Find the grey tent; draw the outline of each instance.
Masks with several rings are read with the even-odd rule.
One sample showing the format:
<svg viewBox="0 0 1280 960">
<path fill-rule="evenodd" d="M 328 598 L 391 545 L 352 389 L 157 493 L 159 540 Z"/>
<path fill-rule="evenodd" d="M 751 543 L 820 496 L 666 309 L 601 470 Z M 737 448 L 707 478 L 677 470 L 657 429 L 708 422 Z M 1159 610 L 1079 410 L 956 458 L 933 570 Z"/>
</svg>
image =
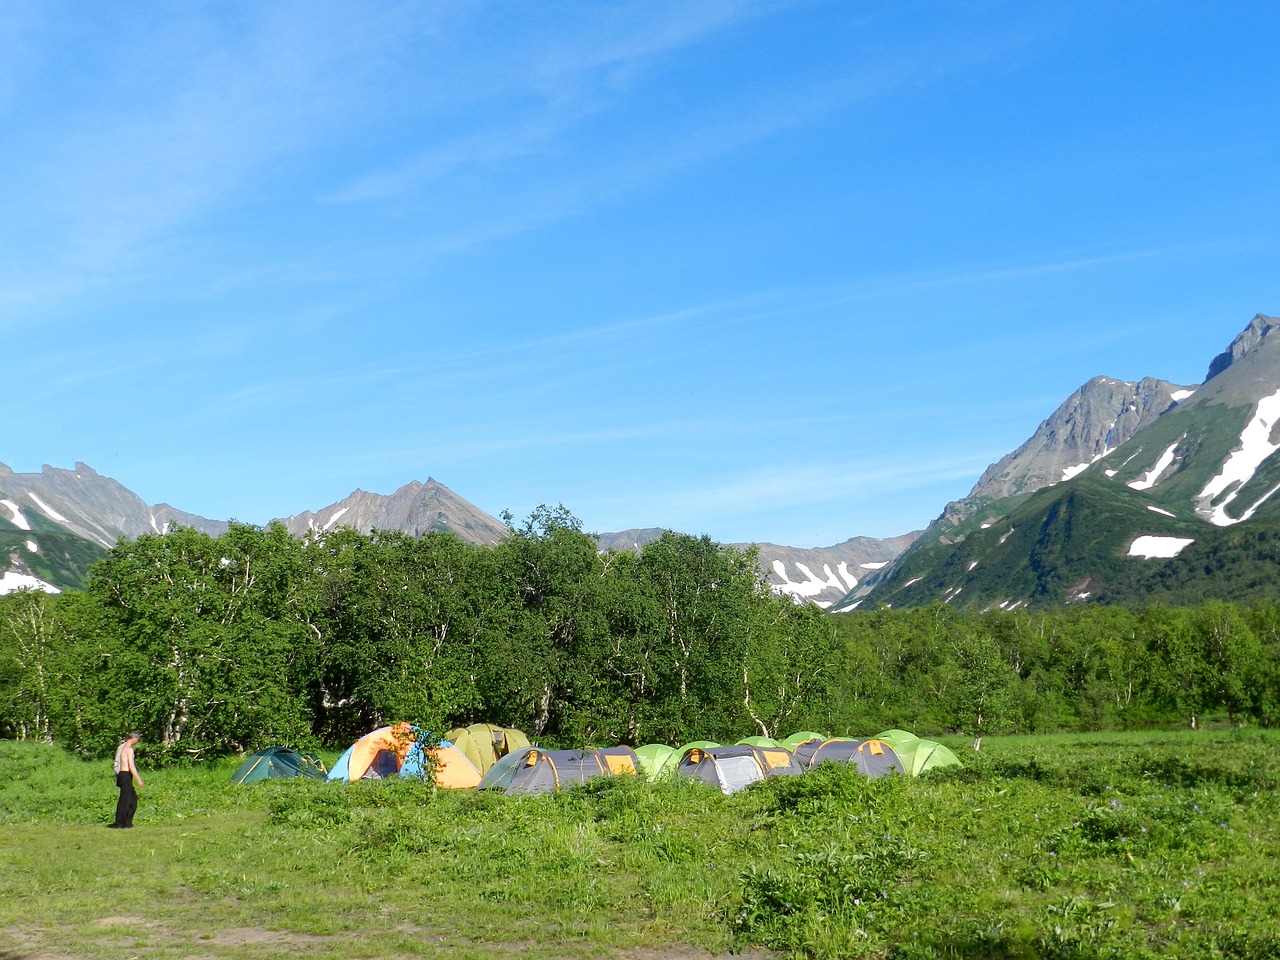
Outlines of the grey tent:
<svg viewBox="0 0 1280 960">
<path fill-rule="evenodd" d="M 906 773 L 903 764 L 893 749 L 887 742 L 876 739 L 862 740 L 829 740 L 821 742 L 811 741 L 797 745 L 795 756 L 807 771 L 825 762 L 841 762 L 851 764 L 868 777 L 879 777 L 895 773 Z"/>
<path fill-rule="evenodd" d="M 680 760 L 676 769 L 679 775 L 716 786 L 727 796 L 770 776 L 801 774 L 802 769 L 790 752 L 782 748 L 765 748 L 748 745 L 728 746 L 690 749 Z"/>
<path fill-rule="evenodd" d="M 619 775 L 635 775 L 640 767 L 634 751 L 626 747 L 580 750 L 544 750 L 533 746 L 509 754 L 497 762 L 482 779 L 478 789 L 499 789 L 510 795 L 523 794 L 542 794 L 600 777 Z"/>
</svg>

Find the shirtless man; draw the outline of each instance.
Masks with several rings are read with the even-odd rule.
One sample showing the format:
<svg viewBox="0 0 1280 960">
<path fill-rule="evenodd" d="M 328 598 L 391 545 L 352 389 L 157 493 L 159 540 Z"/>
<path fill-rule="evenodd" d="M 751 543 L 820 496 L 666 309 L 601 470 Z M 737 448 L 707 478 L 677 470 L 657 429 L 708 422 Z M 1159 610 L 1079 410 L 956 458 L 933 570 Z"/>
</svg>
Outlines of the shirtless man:
<svg viewBox="0 0 1280 960">
<path fill-rule="evenodd" d="M 120 791 L 115 814 L 115 822 L 109 826 L 115 828 L 131 828 L 137 805 L 137 794 L 134 787 L 135 782 L 139 789 L 145 785 L 137 770 L 134 749 L 140 738 L 140 734 L 135 731 L 129 733 L 125 741 L 120 744 L 116 751 L 114 765 L 116 783 Z"/>
</svg>

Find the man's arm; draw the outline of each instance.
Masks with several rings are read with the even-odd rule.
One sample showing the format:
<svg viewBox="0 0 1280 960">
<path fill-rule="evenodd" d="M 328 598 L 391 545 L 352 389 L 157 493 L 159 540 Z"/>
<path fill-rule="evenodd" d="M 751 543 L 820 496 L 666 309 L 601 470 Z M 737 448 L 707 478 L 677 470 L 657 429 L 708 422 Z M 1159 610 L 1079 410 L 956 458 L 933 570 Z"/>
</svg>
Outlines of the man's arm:
<svg viewBox="0 0 1280 960">
<path fill-rule="evenodd" d="M 131 746 L 124 753 L 122 760 L 122 769 L 127 770 L 140 788 L 145 786 L 136 766 L 134 750 Z"/>
</svg>

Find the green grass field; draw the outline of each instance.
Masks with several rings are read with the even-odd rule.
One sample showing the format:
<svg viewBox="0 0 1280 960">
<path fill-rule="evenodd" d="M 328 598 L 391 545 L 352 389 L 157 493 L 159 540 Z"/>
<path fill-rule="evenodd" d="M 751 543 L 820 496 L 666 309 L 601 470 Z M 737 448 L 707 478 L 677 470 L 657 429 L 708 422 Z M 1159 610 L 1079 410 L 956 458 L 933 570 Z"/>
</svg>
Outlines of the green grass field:
<svg viewBox="0 0 1280 960">
<path fill-rule="evenodd" d="M 773 780 L 728 798 L 700 785 L 604 781 L 554 796 L 526 798 L 438 791 L 411 781 L 348 785 L 284 780 L 237 788 L 228 783 L 235 761 L 195 768 L 147 771 L 134 831 L 108 831 L 116 793 L 107 763 L 87 764 L 50 747 L 0 742 L 0 959 L 254 958 L 567 957 L 695 958 L 750 953 L 812 957 L 973 958 L 1216 957 L 1235 959 L 1280 957 L 1280 872 L 1273 855 L 1280 846 L 1280 738 L 1267 731 L 987 738 L 979 755 L 952 741 L 966 767 L 922 777 L 870 780 L 830 764 L 805 777 Z"/>
</svg>

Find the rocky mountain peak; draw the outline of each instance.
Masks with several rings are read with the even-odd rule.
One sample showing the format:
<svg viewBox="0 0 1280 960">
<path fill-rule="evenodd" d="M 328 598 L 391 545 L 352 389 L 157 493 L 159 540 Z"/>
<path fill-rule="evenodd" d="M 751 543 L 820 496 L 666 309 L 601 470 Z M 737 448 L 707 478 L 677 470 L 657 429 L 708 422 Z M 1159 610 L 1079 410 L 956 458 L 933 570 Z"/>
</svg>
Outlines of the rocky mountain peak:
<svg viewBox="0 0 1280 960">
<path fill-rule="evenodd" d="M 1271 317 L 1258 313 L 1246 327 L 1232 342 L 1226 351 L 1218 355 L 1211 361 L 1206 378 L 1206 382 L 1220 374 L 1230 366 L 1258 348 L 1265 339 L 1280 330 L 1280 318 Z"/>
<path fill-rule="evenodd" d="M 485 544 L 498 543 L 509 531 L 501 522 L 463 499 L 432 477 L 424 482 L 410 481 L 389 495 L 374 494 L 358 489 L 341 501 L 316 511 L 308 511 L 285 518 L 280 521 L 292 535 L 302 537 L 313 531 L 325 531 L 341 526 L 367 533 L 373 530 L 400 530 L 418 536 L 434 531 L 450 532 L 465 540 Z"/>
<path fill-rule="evenodd" d="M 989 466 L 968 496 L 996 499 L 1034 491 L 1070 478 L 1124 442 L 1183 398 L 1190 395 L 1191 389 L 1153 378 L 1145 378 L 1135 383 L 1099 376 L 1093 378 L 1072 393 L 1039 427 L 1032 437 L 1010 454 Z"/>
</svg>

